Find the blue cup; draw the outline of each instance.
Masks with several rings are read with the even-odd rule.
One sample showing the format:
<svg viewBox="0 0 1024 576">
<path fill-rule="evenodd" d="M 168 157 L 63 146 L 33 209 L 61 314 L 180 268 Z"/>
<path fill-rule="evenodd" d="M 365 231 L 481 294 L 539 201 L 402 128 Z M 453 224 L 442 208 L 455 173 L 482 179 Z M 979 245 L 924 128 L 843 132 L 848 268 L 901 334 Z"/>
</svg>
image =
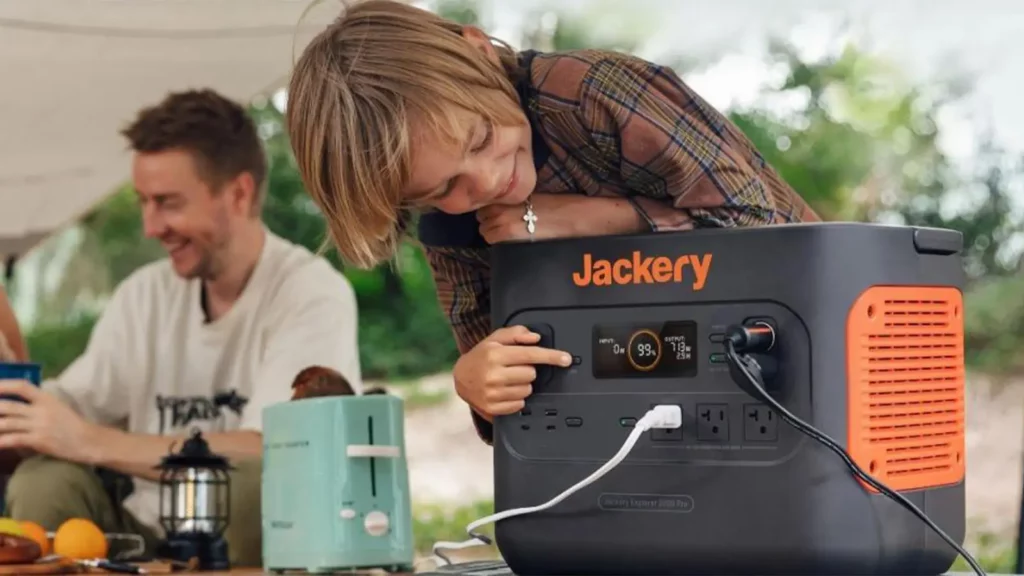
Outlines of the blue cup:
<svg viewBox="0 0 1024 576">
<path fill-rule="evenodd" d="M 4 362 L 0 362 L 0 380 L 26 380 L 37 386 L 41 385 L 41 365 L 37 363 Z M 11 400 L 24 402 L 25 400 L 21 397 L 9 395 L 0 395 L 0 400 Z"/>
</svg>

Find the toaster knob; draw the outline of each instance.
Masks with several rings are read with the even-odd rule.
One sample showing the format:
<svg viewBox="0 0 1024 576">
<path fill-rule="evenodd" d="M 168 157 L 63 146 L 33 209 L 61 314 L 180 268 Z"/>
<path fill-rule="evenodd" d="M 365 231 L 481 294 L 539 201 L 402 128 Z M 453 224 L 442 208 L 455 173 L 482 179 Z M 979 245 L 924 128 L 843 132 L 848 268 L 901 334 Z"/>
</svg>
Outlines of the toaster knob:
<svg viewBox="0 0 1024 576">
<path fill-rule="evenodd" d="M 372 536 L 383 536 L 389 531 L 389 517 L 383 512 L 374 510 L 365 515 L 364 524 L 365 531 Z"/>
</svg>

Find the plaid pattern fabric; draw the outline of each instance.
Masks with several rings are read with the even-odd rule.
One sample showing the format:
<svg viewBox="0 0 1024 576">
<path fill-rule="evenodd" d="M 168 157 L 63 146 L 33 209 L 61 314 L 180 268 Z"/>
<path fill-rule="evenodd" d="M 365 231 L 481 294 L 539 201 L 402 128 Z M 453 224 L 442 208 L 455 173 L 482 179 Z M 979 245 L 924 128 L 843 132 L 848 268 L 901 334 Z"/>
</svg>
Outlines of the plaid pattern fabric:
<svg viewBox="0 0 1024 576">
<path fill-rule="evenodd" d="M 538 177 L 536 193 L 610 195 L 627 197 L 653 231 L 675 231 L 703 227 L 744 227 L 820 220 L 804 200 L 779 177 L 740 130 L 681 81 L 673 71 L 629 55 L 597 50 L 584 50 L 553 54 L 523 53 L 524 79 L 518 88 L 531 124 Z M 460 351 L 464 353 L 490 333 L 489 260 L 486 244 L 475 234 L 477 221 L 472 215 L 450 216 L 437 213 L 420 217 L 420 240 L 434 275 L 440 304 L 447 314 Z M 473 414 L 483 440 L 491 442 L 490 426 Z"/>
</svg>

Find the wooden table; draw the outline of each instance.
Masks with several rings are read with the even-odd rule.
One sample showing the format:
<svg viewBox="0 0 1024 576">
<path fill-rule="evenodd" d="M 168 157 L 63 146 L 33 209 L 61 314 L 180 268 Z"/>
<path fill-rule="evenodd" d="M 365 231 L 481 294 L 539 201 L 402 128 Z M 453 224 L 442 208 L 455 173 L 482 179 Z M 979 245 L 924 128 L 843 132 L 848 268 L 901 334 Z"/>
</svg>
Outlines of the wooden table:
<svg viewBox="0 0 1024 576">
<path fill-rule="evenodd" d="M 271 572 L 265 572 L 260 569 L 236 569 L 226 572 L 175 572 L 174 574 L 185 576 L 276 576 Z"/>
<path fill-rule="evenodd" d="M 236 569 L 226 572 L 177 572 L 173 573 L 183 576 L 191 575 L 192 576 L 274 576 L 272 572 L 265 572 L 260 569 Z"/>
<path fill-rule="evenodd" d="M 307 572 L 286 572 L 282 575 L 275 572 L 265 571 L 258 568 L 238 568 L 225 572 L 173 572 L 177 576 L 287 576 L 291 574 L 310 574 Z M 386 572 L 357 572 L 339 571 L 338 574 L 345 574 L 345 576 L 378 576 Z"/>
<path fill-rule="evenodd" d="M 0 564 L 0 576 L 51 576 L 71 574 L 116 574 L 105 570 L 85 567 L 68 561 L 18 565 L 12 564 Z M 148 570 L 151 575 L 164 574 L 177 576 L 315 576 L 314 574 L 299 570 L 288 571 L 281 573 L 272 572 L 263 568 L 236 568 L 226 571 L 207 572 L 201 571 L 172 571 L 171 566 L 166 563 L 151 564 L 143 563 L 137 565 Z M 466 562 L 467 568 L 463 576 L 480 576 L 484 574 L 506 576 L 515 576 L 509 572 L 495 571 L 493 562 Z M 339 570 L 336 574 L 348 576 L 418 576 L 412 572 L 402 573 L 393 573 L 378 569 L 357 571 Z M 420 576 L 450 576 L 435 573 L 433 568 L 420 569 Z M 479 575 L 472 574 L 475 569 Z"/>
<path fill-rule="evenodd" d="M 225 572 L 172 572 L 176 576 L 287 576 L 295 574 L 306 574 L 312 576 L 309 572 L 298 571 L 279 573 L 267 571 L 257 568 L 238 568 Z M 395 576 L 402 573 L 386 572 L 382 570 L 369 570 L 365 572 L 360 572 L 343 570 L 339 570 L 336 574 L 343 574 L 346 576 L 384 576 L 386 575 Z"/>
<path fill-rule="evenodd" d="M 116 573 L 96 568 L 89 568 L 67 562 L 55 562 L 42 564 L 25 564 L 21 565 L 11 564 L 0 565 L 0 576 L 53 576 L 63 574 L 114 574 Z M 268 576 L 311 575 L 303 571 L 292 571 L 281 573 L 277 573 L 261 568 L 237 568 L 226 571 L 207 572 L 203 571 L 172 571 L 170 566 L 164 563 L 155 566 L 142 563 L 140 567 L 150 570 L 150 574 L 163 574 L 175 576 Z M 346 576 L 414 576 L 411 574 L 389 573 L 382 570 L 367 570 L 365 571 L 338 571 Z"/>
</svg>

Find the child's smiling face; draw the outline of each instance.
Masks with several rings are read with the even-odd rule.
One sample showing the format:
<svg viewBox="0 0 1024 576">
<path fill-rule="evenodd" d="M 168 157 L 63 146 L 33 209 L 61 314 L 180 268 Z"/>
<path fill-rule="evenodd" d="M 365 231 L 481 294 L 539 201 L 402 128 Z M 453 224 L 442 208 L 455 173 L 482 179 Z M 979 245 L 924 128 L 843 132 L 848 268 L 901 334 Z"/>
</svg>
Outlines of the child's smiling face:
<svg viewBox="0 0 1024 576">
<path fill-rule="evenodd" d="M 402 216 L 406 208 L 428 207 L 451 214 L 469 213 L 490 205 L 522 205 L 537 185 L 530 126 L 515 86 L 523 71 L 516 51 L 477 28 L 464 26 L 403 2 L 387 1 L 354 3 L 337 21 L 314 38 L 296 62 L 289 81 L 287 115 L 288 136 L 304 186 L 325 217 L 333 244 L 345 262 L 366 269 L 394 256 L 402 234 Z"/>
<path fill-rule="evenodd" d="M 411 128 L 411 162 L 410 181 L 403 195 L 409 204 L 428 206 L 450 214 L 466 213 L 493 204 L 522 204 L 534 189 L 536 182 L 536 173 L 533 162 L 530 129 L 528 124 L 517 126 L 494 126 L 478 115 L 459 110 L 456 115 L 463 145 L 450 144 L 435 130 L 413 124 Z"/>
<path fill-rule="evenodd" d="M 492 124 L 480 115 L 466 110 L 454 110 L 454 137 L 461 144 L 451 144 L 434 129 L 412 119 L 410 130 L 410 179 L 402 198 L 412 205 L 424 205 L 452 214 L 470 212 L 491 204 L 522 204 L 532 192 L 536 184 L 536 173 L 533 162 L 531 132 L 528 122 L 512 126 Z M 472 46 L 486 54 L 496 66 L 500 66 L 499 58 L 489 38 L 477 28 L 466 26 L 462 35 Z"/>
</svg>

